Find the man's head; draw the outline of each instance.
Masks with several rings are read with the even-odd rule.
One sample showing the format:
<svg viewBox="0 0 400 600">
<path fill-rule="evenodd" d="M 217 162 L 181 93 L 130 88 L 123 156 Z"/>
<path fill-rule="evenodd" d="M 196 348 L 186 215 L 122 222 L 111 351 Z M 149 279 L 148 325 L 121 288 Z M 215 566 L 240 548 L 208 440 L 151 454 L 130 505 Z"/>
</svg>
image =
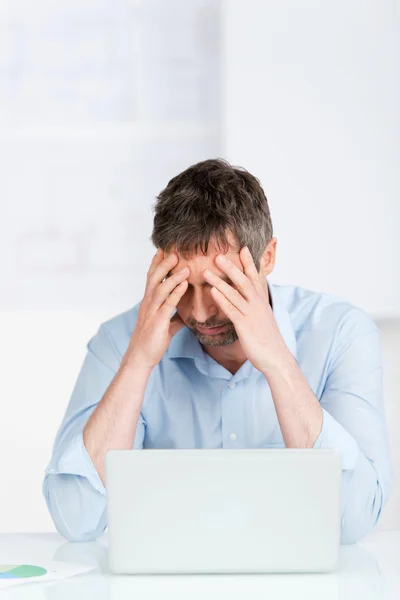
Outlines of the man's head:
<svg viewBox="0 0 400 600">
<path fill-rule="evenodd" d="M 202 274 L 205 268 L 209 268 L 222 278 L 227 276 L 216 266 L 215 257 L 222 252 L 243 271 L 239 255 L 240 248 L 248 246 L 258 272 L 263 279 L 267 290 L 265 277 L 274 269 L 276 246 L 267 199 L 258 179 L 242 168 L 234 167 L 222 159 L 212 159 L 195 164 L 173 178 L 159 195 L 155 204 L 154 228 L 151 238 L 154 245 L 163 249 L 166 254 L 173 251 L 177 252 L 180 262 L 170 271 L 170 275 L 187 265 L 190 269 L 187 290 L 177 306 L 178 313 L 187 326 L 191 328 L 201 343 L 207 346 L 222 346 L 234 343 L 238 338 L 233 325 L 216 304 L 210 292 L 211 287 Z M 199 326 L 211 327 L 227 324 L 221 333 L 212 334 L 200 332 Z"/>
</svg>

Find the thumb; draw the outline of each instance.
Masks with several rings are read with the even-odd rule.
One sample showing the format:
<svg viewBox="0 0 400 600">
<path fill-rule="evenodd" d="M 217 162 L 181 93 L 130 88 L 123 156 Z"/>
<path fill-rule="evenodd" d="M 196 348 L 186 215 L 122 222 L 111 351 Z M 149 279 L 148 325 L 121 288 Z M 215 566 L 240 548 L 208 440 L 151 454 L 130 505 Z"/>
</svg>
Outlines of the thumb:
<svg viewBox="0 0 400 600">
<path fill-rule="evenodd" d="M 172 337 L 180 330 L 185 326 L 185 324 L 182 320 L 177 312 L 176 312 L 170 320 L 170 333 Z"/>
</svg>

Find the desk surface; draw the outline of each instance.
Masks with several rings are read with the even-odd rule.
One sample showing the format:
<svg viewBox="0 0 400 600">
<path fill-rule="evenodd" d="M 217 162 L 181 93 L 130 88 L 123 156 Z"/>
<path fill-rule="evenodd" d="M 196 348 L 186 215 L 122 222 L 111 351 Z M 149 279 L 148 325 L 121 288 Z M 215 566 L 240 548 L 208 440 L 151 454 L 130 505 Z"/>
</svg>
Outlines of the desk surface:
<svg viewBox="0 0 400 600">
<path fill-rule="evenodd" d="M 94 542 L 80 543 L 69 543 L 56 533 L 38 534 L 0 534 L 0 564 L 18 564 L 19 557 L 31 557 L 31 563 L 53 560 L 92 565 L 96 568 L 88 573 L 57 582 L 24 584 L 0 592 L 0 599 L 15 600 L 68 600 L 118 600 L 122 599 L 137 600 L 169 599 L 180 600 L 211 600 L 216 599 L 265 600 L 269 598 L 273 600 L 394 600 L 400 598 L 400 531 L 378 531 L 365 538 L 359 545 L 341 547 L 338 571 L 329 574 L 219 575 L 195 575 L 123 576 L 110 574 L 108 570 L 107 533 Z"/>
</svg>

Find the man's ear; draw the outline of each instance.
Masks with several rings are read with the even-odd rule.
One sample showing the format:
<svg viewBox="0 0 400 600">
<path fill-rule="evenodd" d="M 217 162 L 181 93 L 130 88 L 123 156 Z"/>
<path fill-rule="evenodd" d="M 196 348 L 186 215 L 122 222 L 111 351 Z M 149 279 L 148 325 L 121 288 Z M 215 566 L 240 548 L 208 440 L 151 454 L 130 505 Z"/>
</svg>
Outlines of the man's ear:
<svg viewBox="0 0 400 600">
<path fill-rule="evenodd" d="M 277 239 L 276 237 L 273 237 L 268 243 L 262 256 L 260 262 L 260 268 L 265 276 L 268 276 L 273 271 L 275 264 L 276 257 Z"/>
</svg>

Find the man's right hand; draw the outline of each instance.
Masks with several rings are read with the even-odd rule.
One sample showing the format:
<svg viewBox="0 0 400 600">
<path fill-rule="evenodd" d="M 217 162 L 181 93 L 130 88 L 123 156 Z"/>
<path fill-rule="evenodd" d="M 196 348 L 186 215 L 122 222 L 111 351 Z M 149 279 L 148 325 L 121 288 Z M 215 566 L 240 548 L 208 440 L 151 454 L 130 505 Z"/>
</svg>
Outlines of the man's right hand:
<svg viewBox="0 0 400 600">
<path fill-rule="evenodd" d="M 136 325 L 131 338 L 128 349 L 124 358 L 124 362 L 131 360 L 145 369 L 151 370 L 161 359 L 168 347 L 172 338 L 185 325 L 177 312 L 171 320 L 171 317 L 178 303 L 187 289 L 187 278 L 191 269 L 186 268 L 165 279 L 169 271 L 173 269 L 179 261 L 177 254 L 173 252 L 165 259 L 163 250 L 159 249 L 154 256 L 148 272 L 145 293 L 139 309 Z"/>
</svg>

